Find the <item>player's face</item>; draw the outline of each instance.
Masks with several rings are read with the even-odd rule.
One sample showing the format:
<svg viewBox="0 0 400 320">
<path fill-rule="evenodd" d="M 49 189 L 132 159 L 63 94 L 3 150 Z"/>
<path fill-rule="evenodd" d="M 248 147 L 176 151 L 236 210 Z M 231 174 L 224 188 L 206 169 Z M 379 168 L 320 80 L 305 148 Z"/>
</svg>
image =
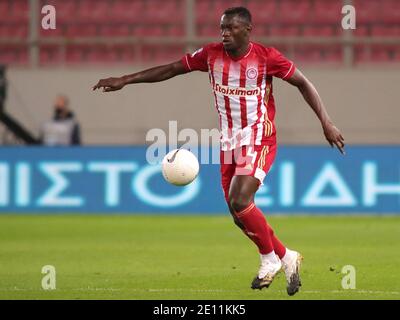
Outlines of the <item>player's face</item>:
<svg viewBox="0 0 400 320">
<path fill-rule="evenodd" d="M 249 39 L 249 35 L 251 30 L 251 26 L 238 16 L 233 15 L 223 15 L 221 18 L 220 29 L 222 37 L 222 42 L 225 49 L 230 51 L 234 51 L 240 48 L 248 43 Z"/>
</svg>

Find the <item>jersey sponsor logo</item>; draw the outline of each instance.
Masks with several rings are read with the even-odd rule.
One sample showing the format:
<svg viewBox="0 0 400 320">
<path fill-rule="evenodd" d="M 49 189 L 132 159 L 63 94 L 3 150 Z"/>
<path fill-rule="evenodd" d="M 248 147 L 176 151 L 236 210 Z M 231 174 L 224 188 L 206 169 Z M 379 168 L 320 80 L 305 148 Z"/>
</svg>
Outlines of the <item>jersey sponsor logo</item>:
<svg viewBox="0 0 400 320">
<path fill-rule="evenodd" d="M 227 96 L 236 96 L 241 97 L 252 96 L 256 96 L 261 94 L 261 90 L 259 87 L 255 88 L 251 88 L 237 87 L 230 87 L 216 83 L 213 85 L 213 89 L 216 93 L 220 93 Z"/>
<path fill-rule="evenodd" d="M 257 78 L 258 74 L 258 72 L 256 68 L 249 68 L 248 70 L 247 68 L 246 74 L 247 78 L 251 80 L 253 80 Z"/>
</svg>

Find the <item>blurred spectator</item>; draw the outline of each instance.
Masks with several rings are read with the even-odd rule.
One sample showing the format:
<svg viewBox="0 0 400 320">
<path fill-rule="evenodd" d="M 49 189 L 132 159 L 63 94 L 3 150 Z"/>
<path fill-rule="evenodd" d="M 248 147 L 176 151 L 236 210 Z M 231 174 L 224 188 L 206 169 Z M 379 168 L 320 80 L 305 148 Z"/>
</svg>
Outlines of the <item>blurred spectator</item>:
<svg viewBox="0 0 400 320">
<path fill-rule="evenodd" d="M 78 122 L 75 117 L 74 113 L 69 109 L 69 101 L 67 97 L 63 95 L 58 95 L 55 100 L 54 109 L 54 115 L 52 120 L 45 123 L 42 128 L 41 135 L 41 141 L 43 145 L 52 146 L 81 145 L 80 127 Z"/>
</svg>

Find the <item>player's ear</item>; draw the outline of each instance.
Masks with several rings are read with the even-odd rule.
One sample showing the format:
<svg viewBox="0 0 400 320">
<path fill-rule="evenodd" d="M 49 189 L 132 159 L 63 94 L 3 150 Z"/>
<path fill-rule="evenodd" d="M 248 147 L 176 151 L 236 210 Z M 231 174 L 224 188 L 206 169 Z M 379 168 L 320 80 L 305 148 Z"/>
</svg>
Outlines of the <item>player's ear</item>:
<svg viewBox="0 0 400 320">
<path fill-rule="evenodd" d="M 249 33 L 252 31 L 253 27 L 251 23 L 249 23 L 246 28 Z"/>
</svg>

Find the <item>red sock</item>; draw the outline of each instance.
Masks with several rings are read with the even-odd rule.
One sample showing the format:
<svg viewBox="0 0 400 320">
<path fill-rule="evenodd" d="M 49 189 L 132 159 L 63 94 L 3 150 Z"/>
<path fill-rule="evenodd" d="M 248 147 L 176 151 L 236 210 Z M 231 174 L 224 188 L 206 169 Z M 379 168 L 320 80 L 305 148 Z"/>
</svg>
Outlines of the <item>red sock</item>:
<svg viewBox="0 0 400 320">
<path fill-rule="evenodd" d="M 286 252 L 286 248 L 285 247 L 281 242 L 274 234 L 274 233 L 273 229 L 269 226 L 271 239 L 273 244 L 274 250 L 275 252 L 279 257 L 281 259 L 283 258 Z"/>
<path fill-rule="evenodd" d="M 256 207 L 254 203 L 251 203 L 247 208 L 237 213 L 236 214 L 237 219 L 241 222 L 245 229 L 244 231 L 248 236 L 257 246 L 259 250 L 260 254 L 268 254 L 274 250 L 274 246 L 272 241 L 271 236 L 270 230 L 265 218 L 261 211 Z"/>
</svg>

